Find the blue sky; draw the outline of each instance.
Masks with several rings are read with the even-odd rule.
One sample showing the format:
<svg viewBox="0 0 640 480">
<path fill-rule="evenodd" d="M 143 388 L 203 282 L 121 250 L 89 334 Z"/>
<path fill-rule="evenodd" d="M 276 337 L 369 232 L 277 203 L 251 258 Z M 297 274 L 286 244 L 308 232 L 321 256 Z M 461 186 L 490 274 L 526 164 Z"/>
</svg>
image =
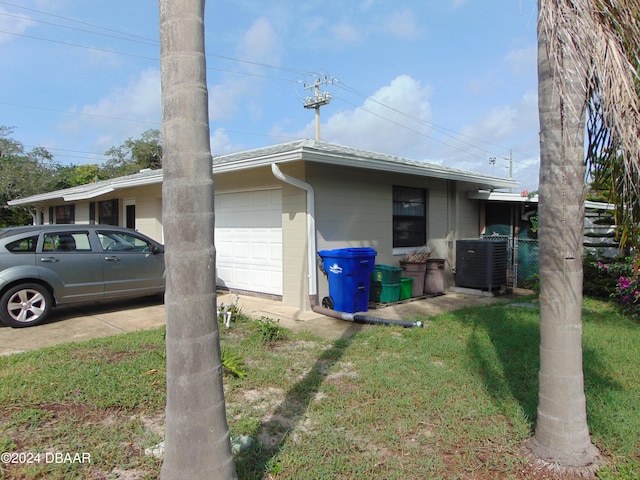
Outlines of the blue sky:
<svg viewBox="0 0 640 480">
<path fill-rule="evenodd" d="M 330 104 L 321 108 L 321 138 L 325 141 L 503 177 L 509 176 L 509 156 L 513 157 L 513 178 L 521 183 L 522 189 L 537 190 L 539 159 L 536 60 L 536 0 L 407 0 L 399 3 L 386 0 L 271 0 L 207 0 L 205 22 L 212 154 L 222 154 L 315 136 L 314 111 L 303 108 L 304 97 L 313 92 L 305 88 L 319 79 L 330 81 L 321 88 L 333 97 Z M 102 163 L 104 151 L 150 128 L 161 128 L 158 11 L 157 0 L 139 0 L 99 2 L 84 0 L 0 0 L 0 125 L 16 127 L 12 136 L 28 147 L 45 146 L 60 164 Z"/>
</svg>

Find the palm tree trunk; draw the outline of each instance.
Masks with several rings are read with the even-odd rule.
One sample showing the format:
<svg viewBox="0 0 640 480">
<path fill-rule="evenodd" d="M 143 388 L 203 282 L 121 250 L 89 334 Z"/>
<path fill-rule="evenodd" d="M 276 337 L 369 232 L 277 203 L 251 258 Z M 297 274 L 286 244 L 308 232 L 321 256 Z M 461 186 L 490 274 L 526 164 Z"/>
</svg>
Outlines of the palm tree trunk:
<svg viewBox="0 0 640 480">
<path fill-rule="evenodd" d="M 600 454 L 591 441 L 587 422 L 582 360 L 582 278 L 584 211 L 584 184 L 585 174 L 584 145 L 586 93 L 584 69 L 568 64 L 571 60 L 560 51 L 548 52 L 547 32 L 539 28 L 538 35 L 539 112 L 540 120 L 540 152 L 541 158 L 539 191 L 540 331 L 540 357 L 538 414 L 535 435 L 527 444 L 535 457 L 545 462 L 566 467 L 582 468 L 593 465 Z M 564 76 L 559 78 L 557 66 L 563 63 Z M 557 81 L 566 82 L 563 88 L 558 88 Z"/>
<path fill-rule="evenodd" d="M 236 479 L 225 409 L 216 308 L 214 230 L 214 191 L 209 140 L 208 106 L 204 44 L 204 0 L 159 0 L 160 18 L 162 102 L 163 110 L 163 225 L 165 237 L 166 283 L 166 339 L 167 385 L 165 450 L 161 474 L 162 479 Z"/>
</svg>

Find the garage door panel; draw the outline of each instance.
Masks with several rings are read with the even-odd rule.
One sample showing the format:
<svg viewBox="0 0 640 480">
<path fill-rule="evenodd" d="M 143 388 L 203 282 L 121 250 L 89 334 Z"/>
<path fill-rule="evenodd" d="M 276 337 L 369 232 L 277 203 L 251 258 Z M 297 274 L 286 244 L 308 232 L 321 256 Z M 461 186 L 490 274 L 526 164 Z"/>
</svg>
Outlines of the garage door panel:
<svg viewBox="0 0 640 480">
<path fill-rule="evenodd" d="M 216 226 L 215 239 L 217 254 L 218 275 L 220 283 L 232 288 L 275 294 L 282 294 L 282 237 L 281 214 L 281 190 L 271 190 L 222 194 L 216 194 Z"/>
<path fill-rule="evenodd" d="M 250 254 L 251 249 L 249 242 L 232 241 L 232 247 L 233 257 L 239 260 L 245 258 L 251 261 Z"/>
</svg>

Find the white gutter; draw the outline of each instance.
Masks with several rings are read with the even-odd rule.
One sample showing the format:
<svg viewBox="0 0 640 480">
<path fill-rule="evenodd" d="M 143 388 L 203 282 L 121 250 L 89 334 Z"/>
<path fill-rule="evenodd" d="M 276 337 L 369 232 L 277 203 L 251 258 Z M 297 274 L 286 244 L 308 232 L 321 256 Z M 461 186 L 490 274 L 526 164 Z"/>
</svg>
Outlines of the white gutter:
<svg viewBox="0 0 640 480">
<path fill-rule="evenodd" d="M 283 173 L 276 163 L 271 163 L 272 172 L 275 177 L 284 182 L 306 191 L 307 205 L 307 227 L 308 249 L 308 280 L 309 296 L 313 302 L 317 303 L 317 288 L 316 245 L 315 207 L 315 198 L 314 191 L 311 185 L 296 178 Z"/>
</svg>

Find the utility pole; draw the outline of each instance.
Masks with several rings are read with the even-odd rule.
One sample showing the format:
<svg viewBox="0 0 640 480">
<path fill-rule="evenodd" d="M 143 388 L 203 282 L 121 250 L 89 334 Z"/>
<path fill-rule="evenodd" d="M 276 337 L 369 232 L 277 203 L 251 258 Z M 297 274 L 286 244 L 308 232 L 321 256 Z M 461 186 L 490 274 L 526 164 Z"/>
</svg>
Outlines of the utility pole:
<svg viewBox="0 0 640 480">
<path fill-rule="evenodd" d="M 311 85 L 304 85 L 305 90 L 314 89 L 314 95 L 305 98 L 303 106 L 308 109 L 315 109 L 315 140 L 320 142 L 320 107 L 329 104 L 331 100 L 331 95 L 327 92 L 320 92 L 320 86 L 334 82 L 325 76 L 322 80 L 318 79 Z"/>
<path fill-rule="evenodd" d="M 504 157 L 490 157 L 489 160 L 489 164 L 491 165 L 492 169 L 492 176 L 493 174 L 493 166 L 495 165 L 497 158 L 508 161 L 509 163 L 508 171 L 509 171 L 508 177 L 510 180 L 513 179 L 513 154 L 511 149 L 510 148 L 510 153 L 508 158 Z M 510 193 L 514 189 L 509 189 Z"/>
</svg>

